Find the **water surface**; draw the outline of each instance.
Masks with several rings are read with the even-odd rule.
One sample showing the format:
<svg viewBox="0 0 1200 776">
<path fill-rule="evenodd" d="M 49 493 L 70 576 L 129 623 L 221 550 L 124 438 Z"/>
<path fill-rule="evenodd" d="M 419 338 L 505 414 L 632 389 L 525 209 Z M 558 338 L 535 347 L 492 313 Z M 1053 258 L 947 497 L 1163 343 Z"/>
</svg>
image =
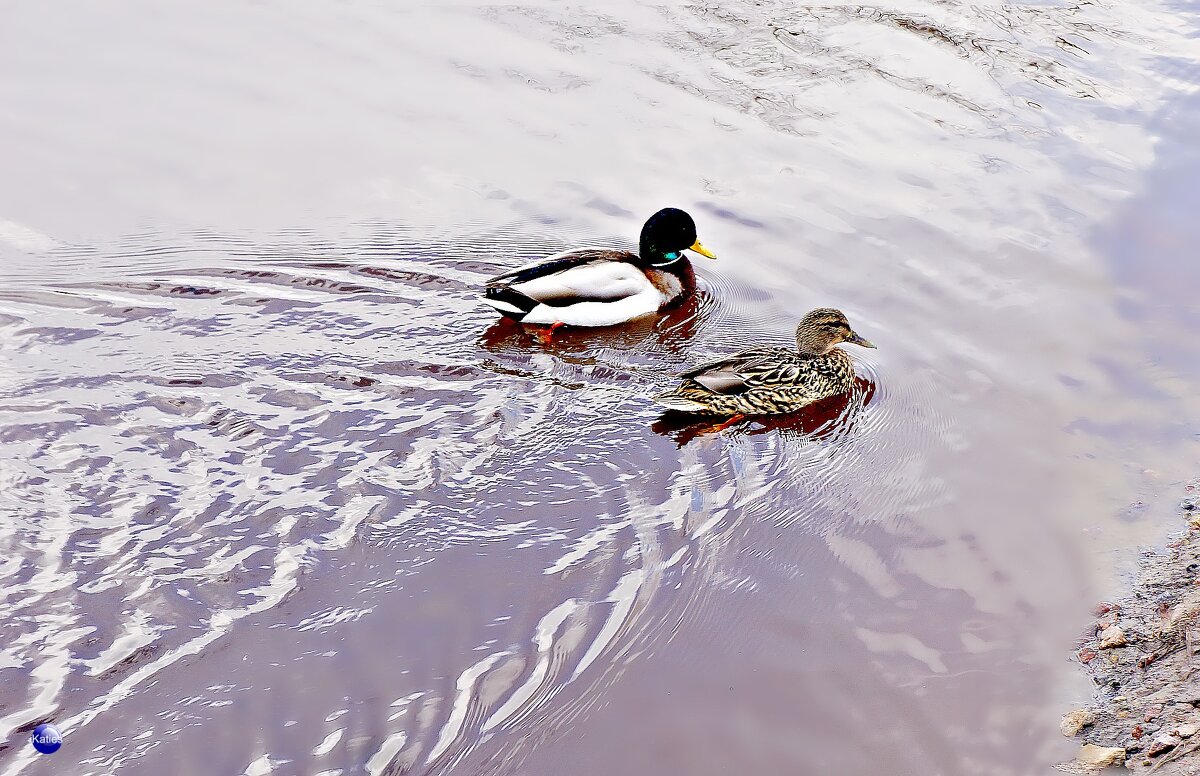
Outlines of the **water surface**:
<svg viewBox="0 0 1200 776">
<path fill-rule="evenodd" d="M 1090 691 L 1067 657 L 1094 601 L 1116 589 L 1137 545 L 1158 542 L 1173 522 L 1178 485 L 1200 461 L 1194 263 L 1196 16 L 1172 7 L 1121 4 L 806 6 L 766 3 L 427 5 L 232 3 L 11 6 L 0 29 L 0 272 L 0 716 L 2 773 L 492 774 L 733 773 L 1041 774 L 1073 749 L 1057 736 L 1057 715 Z M 477 303 L 487 275 L 576 243 L 631 244 L 646 215 L 667 204 L 689 209 L 719 261 L 700 265 L 702 294 L 658 323 L 539 341 Z M 664 422 L 649 399 L 687 365 L 752 344 L 785 343 L 799 316 L 814 306 L 839 306 L 879 350 L 857 352 L 862 382 L 853 395 L 800 418 L 715 431 Z M 27 732 L 48 719 L 64 730 L 63 749 L 39 760 Z"/>
</svg>

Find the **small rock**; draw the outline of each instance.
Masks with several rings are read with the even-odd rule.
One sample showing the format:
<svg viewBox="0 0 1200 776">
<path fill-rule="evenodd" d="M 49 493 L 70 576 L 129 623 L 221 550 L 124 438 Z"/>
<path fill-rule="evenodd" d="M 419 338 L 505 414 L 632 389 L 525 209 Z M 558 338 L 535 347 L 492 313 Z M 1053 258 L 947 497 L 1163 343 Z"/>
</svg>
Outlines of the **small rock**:
<svg viewBox="0 0 1200 776">
<path fill-rule="evenodd" d="M 1128 643 L 1124 631 L 1116 624 L 1105 629 L 1099 636 L 1099 648 L 1104 649 L 1113 648 L 1125 646 Z"/>
<path fill-rule="evenodd" d="M 1154 738 L 1146 752 L 1147 756 L 1152 757 L 1175 748 L 1180 742 L 1179 738 L 1168 733 L 1163 733 Z"/>
<path fill-rule="evenodd" d="M 1095 616 L 1100 617 L 1112 611 L 1119 611 L 1120 607 L 1110 602 L 1100 602 L 1093 610 Z"/>
<path fill-rule="evenodd" d="M 1162 704 L 1153 704 L 1145 708 L 1144 715 L 1144 722 L 1150 722 L 1162 714 L 1164 707 Z"/>
<path fill-rule="evenodd" d="M 1175 734 L 1182 738 L 1189 738 L 1200 732 L 1200 724 L 1192 723 L 1185 723 L 1178 726 L 1174 731 Z"/>
<path fill-rule="evenodd" d="M 1076 761 L 1084 768 L 1090 770 L 1099 770 L 1107 767 L 1124 763 L 1126 755 L 1125 749 L 1118 747 L 1103 747 L 1093 744 L 1084 744 L 1076 755 Z"/>
<path fill-rule="evenodd" d="M 1095 723 L 1095 714 L 1089 710 L 1079 709 L 1068 712 L 1063 716 L 1060 725 L 1060 730 L 1065 737 L 1073 737 L 1079 734 L 1082 729 Z"/>
<path fill-rule="evenodd" d="M 1135 726 L 1131 733 L 1131 737 L 1135 740 L 1139 740 L 1143 737 L 1145 733 L 1141 725 L 1140 724 Z"/>
<path fill-rule="evenodd" d="M 1188 524 L 1193 529 L 1200 529 L 1200 515 L 1198 515 L 1189 519 Z"/>
<path fill-rule="evenodd" d="M 1087 646 L 1079 650 L 1078 655 L 1079 658 L 1082 663 L 1087 664 L 1091 662 L 1097 655 L 1096 651 Z"/>
</svg>

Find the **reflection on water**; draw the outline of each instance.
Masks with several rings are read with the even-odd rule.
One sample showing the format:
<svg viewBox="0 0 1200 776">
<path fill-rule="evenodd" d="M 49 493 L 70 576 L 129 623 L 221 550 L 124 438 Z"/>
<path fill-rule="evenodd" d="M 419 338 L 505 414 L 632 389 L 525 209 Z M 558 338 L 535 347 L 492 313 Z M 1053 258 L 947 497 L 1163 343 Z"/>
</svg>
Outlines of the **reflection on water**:
<svg viewBox="0 0 1200 776">
<path fill-rule="evenodd" d="M 1111 572 L 1113 550 L 1152 539 L 1196 453 L 1196 374 L 1155 356 L 1155 342 L 1190 337 L 1188 315 L 1153 315 L 1163 337 L 1147 338 L 1144 323 L 1165 286 L 1094 241 L 1139 187 L 1148 168 L 1169 166 L 1150 129 L 1198 79 L 1192 17 L 1145 5 L 808 7 L 774 1 L 712 5 L 618 3 L 601 11 L 546 4 L 385 7 L 213 3 L 193 9 L 18 6 L 0 31 L 0 137 L 15 153 L 0 187 L 0 548 L 0 773 L 787 773 L 1033 773 L 1065 755 L 1056 714 L 1087 691 L 1061 658 Z M 723 258 L 700 268 L 700 294 L 659 320 L 601 332 L 558 331 L 547 341 L 483 309 L 478 293 L 487 276 L 578 243 L 629 244 L 645 211 L 683 205 Z M 799 312 L 836 305 L 878 337 L 855 392 L 788 418 L 750 420 L 718 432 L 662 415 L 651 400 L 685 367 L 753 345 L 787 344 Z M 26 731 L 52 719 L 66 736 L 52 762 L 29 750 Z M 1154 272 L 1170 275 L 1186 253 L 1164 253 Z"/>
</svg>

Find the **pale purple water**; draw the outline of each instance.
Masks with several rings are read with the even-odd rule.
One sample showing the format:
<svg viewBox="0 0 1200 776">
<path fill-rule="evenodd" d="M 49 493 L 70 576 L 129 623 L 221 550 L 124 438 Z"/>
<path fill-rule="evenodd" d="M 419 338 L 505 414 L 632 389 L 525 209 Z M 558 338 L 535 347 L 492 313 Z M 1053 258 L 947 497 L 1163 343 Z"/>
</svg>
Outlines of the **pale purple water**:
<svg viewBox="0 0 1200 776">
<path fill-rule="evenodd" d="M 1200 55 L 1195 12 L 1157 4 L 800 6 L 783 3 L 621 3 L 571 4 L 15 3 L 0 20 L 0 713 L 0 774 L 1012 774 L 1043 773 L 1074 750 L 1057 732 L 1058 715 L 1091 692 L 1068 656 L 1094 602 L 1118 589 L 1135 553 L 1175 526 L 1180 482 L 1200 471 L 1200 346 L 1196 272 Z M 546 348 L 503 326 L 475 298 L 487 274 L 578 242 L 630 243 L 647 215 L 665 204 L 688 208 L 719 261 L 702 265 L 702 298 L 657 326 L 566 337 Z M 838 305 L 879 350 L 857 352 L 866 388 L 823 418 L 698 435 L 663 424 L 649 400 L 683 366 L 754 343 L 783 342 L 804 310 Z M 43 758 L 28 745 L 28 730 L 50 719 L 65 733 L 61 751 Z"/>
</svg>

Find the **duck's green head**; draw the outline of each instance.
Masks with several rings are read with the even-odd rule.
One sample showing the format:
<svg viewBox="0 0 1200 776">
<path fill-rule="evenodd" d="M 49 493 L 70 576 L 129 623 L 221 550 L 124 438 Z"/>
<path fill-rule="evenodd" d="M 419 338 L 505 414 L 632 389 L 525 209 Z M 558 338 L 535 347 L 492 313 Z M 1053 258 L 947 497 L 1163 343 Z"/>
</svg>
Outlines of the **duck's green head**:
<svg viewBox="0 0 1200 776">
<path fill-rule="evenodd" d="M 809 312 L 801 321 L 796 330 L 797 347 L 800 353 L 806 355 L 823 355 L 839 344 L 844 342 L 868 348 L 875 348 L 874 344 L 854 332 L 844 314 L 839 310 L 828 308 L 821 308 Z"/>
<path fill-rule="evenodd" d="M 676 208 L 664 208 L 653 215 L 647 220 L 641 232 L 640 240 L 639 255 L 644 263 L 653 266 L 665 266 L 680 260 L 685 250 L 691 250 L 709 258 L 717 258 L 698 241 L 695 224 L 691 216 L 684 211 Z"/>
</svg>

